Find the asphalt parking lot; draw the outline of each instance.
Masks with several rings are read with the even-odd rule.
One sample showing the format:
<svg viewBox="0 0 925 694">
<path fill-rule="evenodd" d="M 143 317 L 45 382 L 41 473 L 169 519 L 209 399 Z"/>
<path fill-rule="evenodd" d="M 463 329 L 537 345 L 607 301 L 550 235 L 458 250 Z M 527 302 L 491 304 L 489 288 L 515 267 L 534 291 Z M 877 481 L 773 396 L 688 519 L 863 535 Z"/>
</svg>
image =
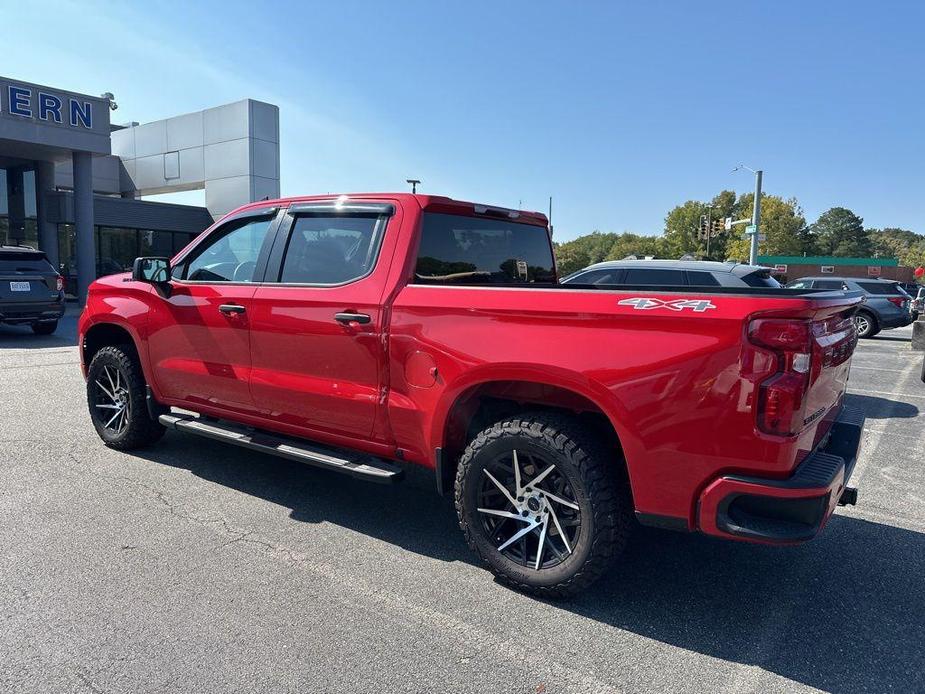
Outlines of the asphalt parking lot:
<svg viewBox="0 0 925 694">
<path fill-rule="evenodd" d="M 911 328 L 889 331 L 861 343 L 853 361 L 850 401 L 868 414 L 862 457 L 852 481 L 860 493 L 859 506 L 840 509 L 821 537 L 801 547 L 767 548 L 641 528 L 618 567 L 577 601 L 552 604 L 522 596 L 495 583 L 467 550 L 450 504 L 435 495 L 431 475 L 414 473 L 402 486 L 382 487 L 172 432 L 152 449 L 130 455 L 104 448 L 88 421 L 74 338 L 75 318 L 68 316 L 55 336 L 37 338 L 27 329 L 0 327 L 0 692 L 615 692 L 922 691 L 925 652 L 925 385 L 918 379 L 923 354 L 910 351 Z"/>
</svg>

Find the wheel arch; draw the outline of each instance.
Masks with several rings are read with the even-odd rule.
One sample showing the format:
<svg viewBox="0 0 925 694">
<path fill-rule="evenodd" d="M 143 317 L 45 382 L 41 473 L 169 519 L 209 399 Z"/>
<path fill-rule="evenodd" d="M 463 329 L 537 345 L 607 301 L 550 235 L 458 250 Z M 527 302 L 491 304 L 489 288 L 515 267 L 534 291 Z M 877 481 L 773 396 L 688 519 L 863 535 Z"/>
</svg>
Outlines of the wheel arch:
<svg viewBox="0 0 925 694">
<path fill-rule="evenodd" d="M 433 421 L 432 441 L 437 452 L 437 485 L 442 494 L 452 490 L 458 461 L 467 444 L 479 431 L 508 416 L 529 411 L 557 411 L 569 414 L 593 427 L 606 441 L 615 454 L 614 460 L 629 474 L 625 443 L 633 435 L 626 426 L 625 409 L 608 390 L 580 375 L 564 371 L 557 373 L 547 365 L 540 371 L 521 371 L 510 374 L 510 369 L 496 368 L 462 384 L 444 394 Z"/>
<path fill-rule="evenodd" d="M 105 346 L 124 345 L 132 350 L 142 367 L 142 371 L 146 379 L 150 383 L 138 346 L 138 338 L 129 327 L 121 324 L 107 321 L 92 323 L 83 334 L 79 347 L 81 359 L 85 376 L 89 368 L 90 363 L 97 352 Z"/>
</svg>

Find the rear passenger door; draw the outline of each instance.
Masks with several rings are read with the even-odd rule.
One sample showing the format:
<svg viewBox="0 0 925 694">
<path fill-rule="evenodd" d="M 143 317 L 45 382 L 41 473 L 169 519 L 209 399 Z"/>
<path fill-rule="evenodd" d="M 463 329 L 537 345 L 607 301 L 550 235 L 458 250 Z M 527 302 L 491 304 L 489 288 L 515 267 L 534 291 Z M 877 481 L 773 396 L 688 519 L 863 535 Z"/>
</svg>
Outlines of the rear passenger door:
<svg viewBox="0 0 925 694">
<path fill-rule="evenodd" d="M 371 437 L 378 411 L 384 365 L 382 297 L 390 264 L 383 245 L 388 227 L 398 223 L 396 206 L 389 203 L 359 203 L 355 204 L 311 203 L 291 206 L 275 239 L 265 280 L 253 295 L 251 319 L 251 391 L 260 415 L 309 436 L 339 442 L 343 439 L 367 440 Z"/>
</svg>

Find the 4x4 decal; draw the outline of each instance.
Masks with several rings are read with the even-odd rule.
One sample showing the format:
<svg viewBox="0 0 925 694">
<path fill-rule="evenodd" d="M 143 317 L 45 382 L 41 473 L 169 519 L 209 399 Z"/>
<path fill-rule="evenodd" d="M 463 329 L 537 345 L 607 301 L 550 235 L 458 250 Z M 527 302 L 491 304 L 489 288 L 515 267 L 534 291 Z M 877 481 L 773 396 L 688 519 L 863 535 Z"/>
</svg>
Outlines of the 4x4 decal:
<svg viewBox="0 0 925 694">
<path fill-rule="evenodd" d="M 713 309 L 718 308 L 708 299 L 682 299 L 664 300 L 655 298 L 637 297 L 625 299 L 618 301 L 619 305 L 629 305 L 638 310 L 667 309 L 673 311 L 682 311 L 689 308 L 695 312 L 704 312 L 709 309 Z"/>
</svg>

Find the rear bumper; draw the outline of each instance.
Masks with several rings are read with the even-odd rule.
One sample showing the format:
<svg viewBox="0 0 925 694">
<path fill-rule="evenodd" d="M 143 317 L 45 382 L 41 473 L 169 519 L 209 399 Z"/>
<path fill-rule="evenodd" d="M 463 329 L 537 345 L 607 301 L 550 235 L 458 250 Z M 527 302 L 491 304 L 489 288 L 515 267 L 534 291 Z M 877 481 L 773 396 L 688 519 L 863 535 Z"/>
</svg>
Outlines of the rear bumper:
<svg viewBox="0 0 925 694">
<path fill-rule="evenodd" d="M 53 301 L 22 303 L 0 303 L 0 323 L 12 324 L 33 323 L 39 321 L 59 320 L 65 312 L 65 305 L 63 301 Z"/>
<path fill-rule="evenodd" d="M 809 540 L 823 528 L 840 500 L 855 466 L 859 450 L 864 417 L 861 411 L 845 407 L 841 412 L 832 427 L 827 443 L 804 460 L 789 479 L 776 480 L 738 475 L 723 476 L 711 483 L 701 495 L 698 506 L 698 528 L 705 533 L 731 539 L 777 544 L 790 544 Z"/>
</svg>

